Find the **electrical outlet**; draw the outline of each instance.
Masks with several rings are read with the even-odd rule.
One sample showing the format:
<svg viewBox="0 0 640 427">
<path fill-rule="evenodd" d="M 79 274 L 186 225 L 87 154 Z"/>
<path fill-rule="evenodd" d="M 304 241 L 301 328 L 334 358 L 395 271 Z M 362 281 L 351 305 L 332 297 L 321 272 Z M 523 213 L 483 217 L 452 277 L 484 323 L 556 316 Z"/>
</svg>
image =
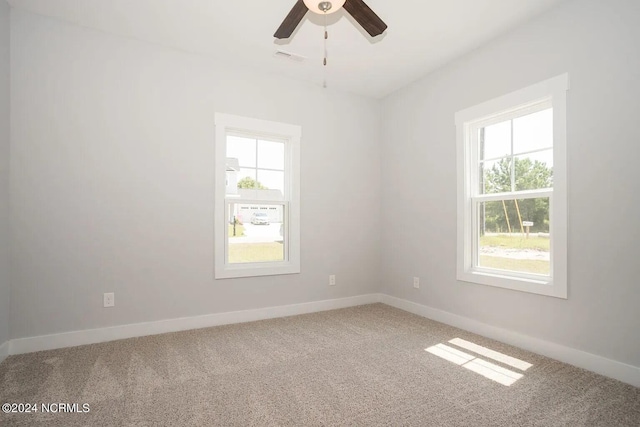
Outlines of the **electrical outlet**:
<svg viewBox="0 0 640 427">
<path fill-rule="evenodd" d="M 115 304 L 115 297 L 114 293 L 104 293 L 103 299 L 104 307 L 113 307 Z"/>
<path fill-rule="evenodd" d="M 334 275 L 330 275 L 329 278 L 329 285 L 331 286 L 335 286 L 336 284 L 336 276 Z"/>
<path fill-rule="evenodd" d="M 414 277 L 413 280 L 413 287 L 417 289 L 419 289 L 420 285 L 420 281 L 419 277 Z"/>
</svg>

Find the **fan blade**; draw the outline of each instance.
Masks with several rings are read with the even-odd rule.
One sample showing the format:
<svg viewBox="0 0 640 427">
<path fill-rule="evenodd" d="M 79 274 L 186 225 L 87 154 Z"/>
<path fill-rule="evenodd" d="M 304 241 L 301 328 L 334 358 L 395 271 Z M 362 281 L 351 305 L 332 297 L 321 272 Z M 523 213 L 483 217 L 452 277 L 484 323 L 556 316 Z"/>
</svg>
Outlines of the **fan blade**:
<svg viewBox="0 0 640 427">
<path fill-rule="evenodd" d="M 295 30 L 306 14 L 308 10 L 307 6 L 304 4 L 303 0 L 298 0 L 273 36 L 276 38 L 281 39 L 285 38 L 289 38 Z"/>
<path fill-rule="evenodd" d="M 380 35 L 387 29 L 387 25 L 365 4 L 363 0 L 347 0 L 343 7 L 372 37 Z"/>
</svg>

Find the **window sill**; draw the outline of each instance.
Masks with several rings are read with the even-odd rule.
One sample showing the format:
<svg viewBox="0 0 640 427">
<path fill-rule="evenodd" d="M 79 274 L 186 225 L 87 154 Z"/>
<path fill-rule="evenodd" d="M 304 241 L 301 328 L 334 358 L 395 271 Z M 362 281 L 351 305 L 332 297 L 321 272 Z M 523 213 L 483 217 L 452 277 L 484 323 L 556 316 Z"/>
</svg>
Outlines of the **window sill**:
<svg viewBox="0 0 640 427">
<path fill-rule="evenodd" d="M 459 272 L 457 276 L 458 281 L 497 287 L 519 291 L 554 297 L 563 299 L 567 299 L 567 295 L 566 284 L 554 282 L 552 278 L 544 278 L 538 279 L 514 276 L 502 273 L 497 271 L 493 272 L 470 270 L 469 271 Z"/>
<path fill-rule="evenodd" d="M 291 263 L 272 263 L 265 265 L 261 263 L 257 264 L 248 264 L 229 266 L 215 269 L 215 279 L 222 279 L 267 276 L 277 275 L 300 274 L 300 267 Z"/>
</svg>

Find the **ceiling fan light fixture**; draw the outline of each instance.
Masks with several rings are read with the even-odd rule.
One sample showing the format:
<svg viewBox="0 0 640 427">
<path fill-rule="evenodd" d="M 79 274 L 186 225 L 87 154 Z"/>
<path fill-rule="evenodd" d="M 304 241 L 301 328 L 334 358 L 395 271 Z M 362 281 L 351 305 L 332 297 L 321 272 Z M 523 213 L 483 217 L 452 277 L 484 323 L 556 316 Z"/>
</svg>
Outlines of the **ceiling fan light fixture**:
<svg viewBox="0 0 640 427">
<path fill-rule="evenodd" d="M 334 13 L 341 9 L 346 1 L 347 0 L 334 0 L 330 1 L 310 0 L 303 0 L 305 4 L 310 11 L 321 15 Z"/>
</svg>

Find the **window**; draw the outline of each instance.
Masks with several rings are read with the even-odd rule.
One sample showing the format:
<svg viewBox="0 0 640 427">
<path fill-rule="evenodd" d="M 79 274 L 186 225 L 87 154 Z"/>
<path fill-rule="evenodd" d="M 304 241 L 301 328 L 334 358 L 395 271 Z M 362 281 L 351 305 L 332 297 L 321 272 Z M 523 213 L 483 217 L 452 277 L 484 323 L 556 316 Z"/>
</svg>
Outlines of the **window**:
<svg viewBox="0 0 640 427">
<path fill-rule="evenodd" d="M 299 152 L 301 128 L 297 126 L 217 113 L 215 118 L 216 130 L 215 259 L 215 275 L 216 279 L 268 275 L 300 273 Z"/>
<path fill-rule="evenodd" d="M 494 286 L 563 298 L 567 298 L 566 103 L 569 76 L 565 74 L 457 113 L 456 118 L 458 149 L 458 243 L 457 278 L 462 281 Z"/>
</svg>

